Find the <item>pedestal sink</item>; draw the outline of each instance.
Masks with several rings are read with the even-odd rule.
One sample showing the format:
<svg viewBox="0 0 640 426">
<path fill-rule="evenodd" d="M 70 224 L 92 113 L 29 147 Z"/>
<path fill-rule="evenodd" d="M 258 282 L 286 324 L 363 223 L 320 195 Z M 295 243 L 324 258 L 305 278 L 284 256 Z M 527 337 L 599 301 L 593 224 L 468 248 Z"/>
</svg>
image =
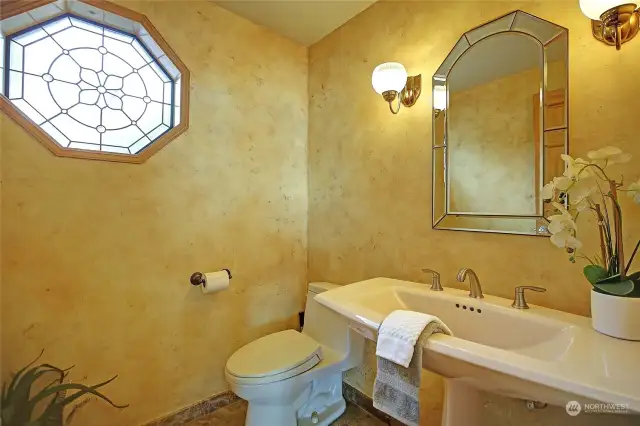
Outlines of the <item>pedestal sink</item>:
<svg viewBox="0 0 640 426">
<path fill-rule="evenodd" d="M 375 341 L 381 321 L 393 310 L 402 309 L 428 313 L 440 317 L 452 330 L 453 336 L 435 335 L 428 339 L 423 352 L 422 367 L 448 378 L 444 425 L 471 424 L 464 418 L 473 402 L 476 389 L 518 398 L 543 402 L 564 407 L 570 401 L 619 404 L 628 408 L 629 413 L 640 412 L 640 370 L 636 367 L 640 356 L 640 342 L 623 341 L 602 335 L 591 328 L 591 319 L 533 305 L 527 311 L 511 308 L 511 300 L 490 296 L 480 299 L 471 299 L 465 291 L 447 288 L 440 292 L 430 290 L 428 285 L 385 278 L 377 278 L 340 287 L 316 296 L 318 302 L 348 318 L 352 328 L 367 338 Z"/>
</svg>

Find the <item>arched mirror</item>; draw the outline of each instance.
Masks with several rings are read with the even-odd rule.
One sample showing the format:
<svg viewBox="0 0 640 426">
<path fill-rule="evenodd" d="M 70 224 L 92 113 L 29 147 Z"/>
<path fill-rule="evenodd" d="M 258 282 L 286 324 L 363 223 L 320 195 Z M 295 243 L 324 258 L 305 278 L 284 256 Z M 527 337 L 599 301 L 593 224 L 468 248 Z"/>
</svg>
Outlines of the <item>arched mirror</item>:
<svg viewBox="0 0 640 426">
<path fill-rule="evenodd" d="M 540 195 L 543 183 L 563 173 L 564 167 L 560 155 L 568 151 L 568 30 L 521 11 L 515 11 L 467 32 L 460 39 L 433 77 L 433 228 L 441 229 L 537 235 L 548 235 L 546 217 L 549 212 Z"/>
</svg>

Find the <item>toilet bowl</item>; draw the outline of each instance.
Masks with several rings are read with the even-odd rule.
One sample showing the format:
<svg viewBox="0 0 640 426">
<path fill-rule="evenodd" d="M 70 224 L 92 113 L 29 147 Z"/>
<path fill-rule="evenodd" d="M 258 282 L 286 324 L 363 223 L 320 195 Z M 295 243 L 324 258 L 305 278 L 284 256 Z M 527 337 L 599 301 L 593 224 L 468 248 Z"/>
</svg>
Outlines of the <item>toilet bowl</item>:
<svg viewBox="0 0 640 426">
<path fill-rule="evenodd" d="M 233 392 L 249 403 L 245 426 L 327 426 L 344 412 L 346 404 L 342 395 L 342 372 L 361 363 L 363 354 L 364 338 L 350 329 L 346 319 L 314 301 L 314 295 L 339 286 L 329 283 L 310 283 L 307 296 L 305 314 L 305 325 L 303 331 L 287 330 L 271 334 L 249 343 L 234 353 L 226 363 L 225 376 Z"/>
</svg>

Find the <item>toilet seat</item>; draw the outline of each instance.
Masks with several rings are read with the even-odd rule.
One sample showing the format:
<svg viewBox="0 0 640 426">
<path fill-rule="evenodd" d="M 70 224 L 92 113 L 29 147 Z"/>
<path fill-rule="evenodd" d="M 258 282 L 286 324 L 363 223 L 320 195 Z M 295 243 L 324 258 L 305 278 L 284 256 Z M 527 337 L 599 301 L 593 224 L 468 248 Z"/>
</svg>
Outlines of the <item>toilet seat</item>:
<svg viewBox="0 0 640 426">
<path fill-rule="evenodd" d="M 300 374 L 311 369 L 323 359 L 322 350 L 320 344 L 311 338 L 294 330 L 285 330 L 258 339 L 237 350 L 228 360 L 226 366 L 227 378 L 239 384 L 266 384 L 286 379 Z"/>
</svg>

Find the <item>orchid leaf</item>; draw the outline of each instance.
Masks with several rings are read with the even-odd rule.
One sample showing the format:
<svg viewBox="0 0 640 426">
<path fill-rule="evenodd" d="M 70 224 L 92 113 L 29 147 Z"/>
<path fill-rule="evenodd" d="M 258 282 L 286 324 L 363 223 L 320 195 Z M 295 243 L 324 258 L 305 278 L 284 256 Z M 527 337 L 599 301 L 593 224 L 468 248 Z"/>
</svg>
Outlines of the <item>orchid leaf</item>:
<svg viewBox="0 0 640 426">
<path fill-rule="evenodd" d="M 631 294 L 636 286 L 634 280 L 630 276 L 621 281 L 620 274 L 609 276 L 607 270 L 598 265 L 588 265 L 584 267 L 583 272 L 588 281 L 600 292 L 607 294 L 618 296 L 626 296 Z"/>
<path fill-rule="evenodd" d="M 635 283 L 635 287 L 633 292 L 628 295 L 628 297 L 631 297 L 640 298 L 640 271 L 637 272 L 632 274 L 628 276 L 627 275 L 627 279 L 632 281 Z"/>
<path fill-rule="evenodd" d="M 634 281 L 628 280 L 620 281 L 616 281 L 599 282 L 592 285 L 600 291 L 600 292 L 616 296 L 628 296 L 634 291 L 635 285 Z"/>
<path fill-rule="evenodd" d="M 615 275 L 608 276 L 604 278 L 600 279 L 595 283 L 597 284 L 603 284 L 614 283 L 620 281 L 621 281 L 621 275 L 619 274 L 613 274 Z"/>
<path fill-rule="evenodd" d="M 583 272 L 588 281 L 593 285 L 597 283 L 608 276 L 607 270 L 602 267 L 598 265 L 588 265 L 584 267 Z"/>
</svg>

